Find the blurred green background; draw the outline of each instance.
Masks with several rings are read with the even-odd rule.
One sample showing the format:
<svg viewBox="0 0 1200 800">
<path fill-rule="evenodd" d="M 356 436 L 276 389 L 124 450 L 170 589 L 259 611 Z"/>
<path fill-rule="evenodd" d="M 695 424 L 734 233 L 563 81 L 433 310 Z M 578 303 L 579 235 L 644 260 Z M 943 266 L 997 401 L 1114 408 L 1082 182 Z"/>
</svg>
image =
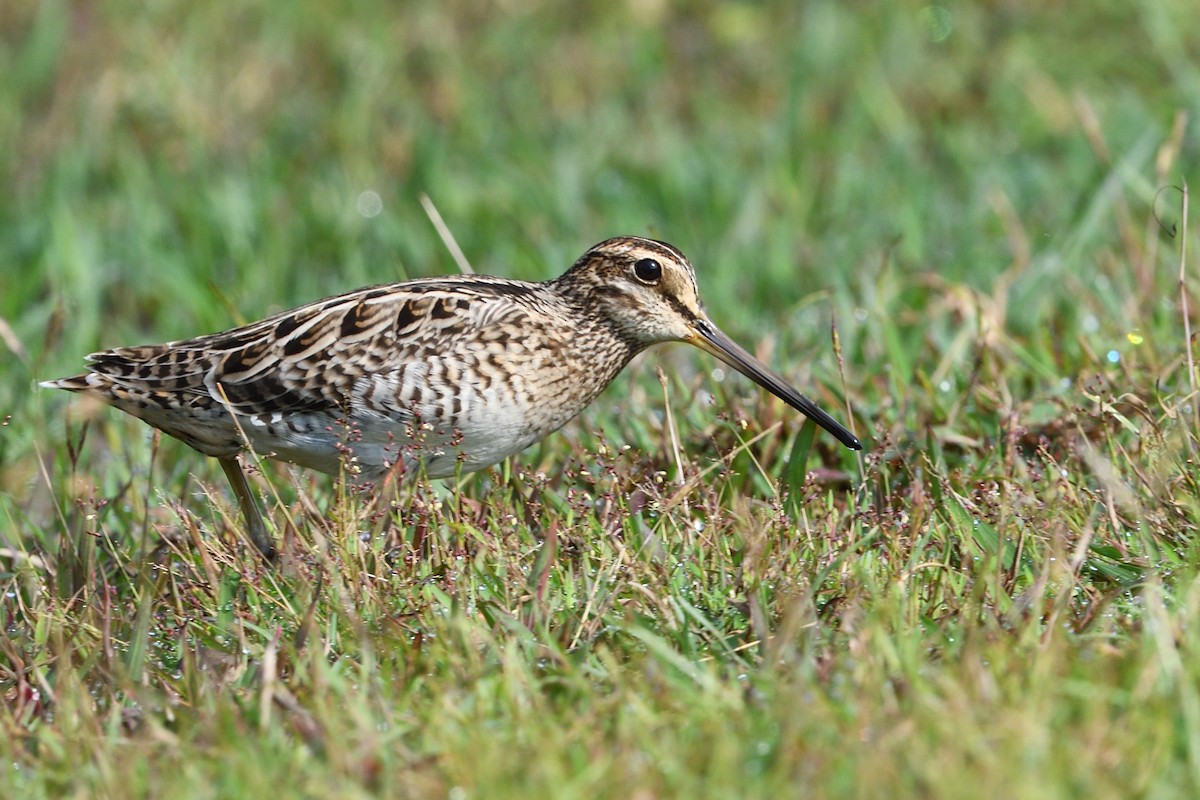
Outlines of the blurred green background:
<svg viewBox="0 0 1200 800">
<path fill-rule="evenodd" d="M 713 315 L 744 337 L 775 330 L 804 354 L 836 314 L 858 363 L 863 314 L 887 262 L 913 310 L 921 309 L 920 274 L 986 291 L 1019 258 L 1032 262 L 1014 278 L 1006 323 L 1024 336 L 1078 308 L 1078 288 L 1092 285 L 1103 253 L 1122 251 L 1111 205 L 1130 204 L 1140 227 L 1158 187 L 1153 162 L 1178 110 L 1197 108 L 1200 36 L 1188 2 L 776 3 L 630 1 L 622 3 L 225 3 L 7 3 L 0 12 L 0 139 L 6 190 L 0 198 L 0 312 L 29 357 L 23 365 L 6 353 L 0 403 L 10 409 L 24 403 L 30 379 L 71 371 L 91 348 L 205 332 L 356 285 L 454 270 L 417 200 L 428 192 L 477 270 L 524 278 L 551 278 L 594 241 L 625 232 L 665 237 L 692 255 Z M 377 216 L 360 213 L 366 191 L 383 201 Z M 1085 121 L 1093 117 L 1107 153 L 1099 157 Z M 803 300 L 828 289 L 833 300 L 806 311 Z M 1026 252 L 1016 252 L 1005 220 L 1020 227 Z M 1184 142 L 1190 159 L 1198 141 L 1193 127 Z"/>
</svg>

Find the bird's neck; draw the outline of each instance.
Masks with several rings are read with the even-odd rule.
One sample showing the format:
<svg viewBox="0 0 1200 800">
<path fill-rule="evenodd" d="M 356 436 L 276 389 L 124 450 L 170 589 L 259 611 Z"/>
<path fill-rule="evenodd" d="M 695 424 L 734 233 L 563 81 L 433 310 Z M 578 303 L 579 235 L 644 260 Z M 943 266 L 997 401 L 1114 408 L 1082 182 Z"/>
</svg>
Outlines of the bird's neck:
<svg viewBox="0 0 1200 800">
<path fill-rule="evenodd" d="M 586 286 L 580 286 L 568 282 L 572 275 L 568 273 L 556 281 L 557 294 L 568 310 L 567 318 L 573 320 L 573 330 L 563 354 L 564 360 L 572 362 L 575 373 L 582 381 L 589 402 L 605 388 L 629 362 L 636 355 L 645 349 L 645 344 L 638 341 L 614 323 L 604 312 L 606 298 Z"/>
</svg>

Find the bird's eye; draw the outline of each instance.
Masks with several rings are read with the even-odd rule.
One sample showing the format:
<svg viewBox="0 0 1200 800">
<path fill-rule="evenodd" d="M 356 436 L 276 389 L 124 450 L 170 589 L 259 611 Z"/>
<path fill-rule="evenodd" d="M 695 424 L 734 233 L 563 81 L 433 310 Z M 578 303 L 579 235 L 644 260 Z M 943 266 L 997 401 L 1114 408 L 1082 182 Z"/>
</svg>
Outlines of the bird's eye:
<svg viewBox="0 0 1200 800">
<path fill-rule="evenodd" d="M 650 258 L 643 258 L 635 262 L 634 267 L 634 271 L 637 278 L 644 283 L 651 284 L 657 283 L 662 278 L 662 269 L 661 265 L 657 260 Z"/>
</svg>

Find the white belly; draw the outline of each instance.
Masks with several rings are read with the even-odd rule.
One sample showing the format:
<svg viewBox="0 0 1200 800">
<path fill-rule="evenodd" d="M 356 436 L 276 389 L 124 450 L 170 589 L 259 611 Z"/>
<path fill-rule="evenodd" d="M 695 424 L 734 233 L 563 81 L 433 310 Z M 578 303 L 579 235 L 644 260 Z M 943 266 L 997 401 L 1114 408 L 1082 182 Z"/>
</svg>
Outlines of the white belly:
<svg viewBox="0 0 1200 800">
<path fill-rule="evenodd" d="M 400 422 L 379 414 L 359 414 L 351 424 L 322 414 L 278 420 L 246 421 L 243 427 L 256 452 L 330 474 L 338 474 L 344 464 L 351 465 L 364 480 L 379 480 L 402 461 L 405 471 L 422 468 L 428 477 L 442 478 L 485 468 L 521 451 L 563 425 L 582 408 L 541 409 L 531 416 L 528 409 L 498 398 L 488 398 L 465 409 L 454 428 L 431 423 Z"/>
</svg>

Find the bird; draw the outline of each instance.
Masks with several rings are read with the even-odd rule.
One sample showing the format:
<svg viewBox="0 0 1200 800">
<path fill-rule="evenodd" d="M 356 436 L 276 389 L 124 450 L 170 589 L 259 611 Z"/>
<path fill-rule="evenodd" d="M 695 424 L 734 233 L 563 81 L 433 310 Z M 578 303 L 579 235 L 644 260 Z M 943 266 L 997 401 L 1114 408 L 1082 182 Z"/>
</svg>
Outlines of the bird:
<svg viewBox="0 0 1200 800">
<path fill-rule="evenodd" d="M 295 308 L 224 332 L 160 344 L 114 348 L 86 356 L 88 372 L 40 385 L 94 396 L 219 461 L 241 509 L 251 541 L 268 561 L 277 553 L 239 461 L 248 451 L 333 475 L 344 468 L 364 482 L 377 481 L 392 472 L 419 470 L 432 479 L 483 469 L 521 451 L 562 427 L 593 401 L 634 356 L 653 344 L 675 341 L 688 342 L 718 358 L 817 423 L 853 451 L 863 447 L 855 435 L 720 330 L 704 310 L 691 262 L 675 246 L 648 238 L 621 235 L 592 246 L 555 280 L 529 282 L 482 275 L 448 275 L 366 287 Z"/>
</svg>

